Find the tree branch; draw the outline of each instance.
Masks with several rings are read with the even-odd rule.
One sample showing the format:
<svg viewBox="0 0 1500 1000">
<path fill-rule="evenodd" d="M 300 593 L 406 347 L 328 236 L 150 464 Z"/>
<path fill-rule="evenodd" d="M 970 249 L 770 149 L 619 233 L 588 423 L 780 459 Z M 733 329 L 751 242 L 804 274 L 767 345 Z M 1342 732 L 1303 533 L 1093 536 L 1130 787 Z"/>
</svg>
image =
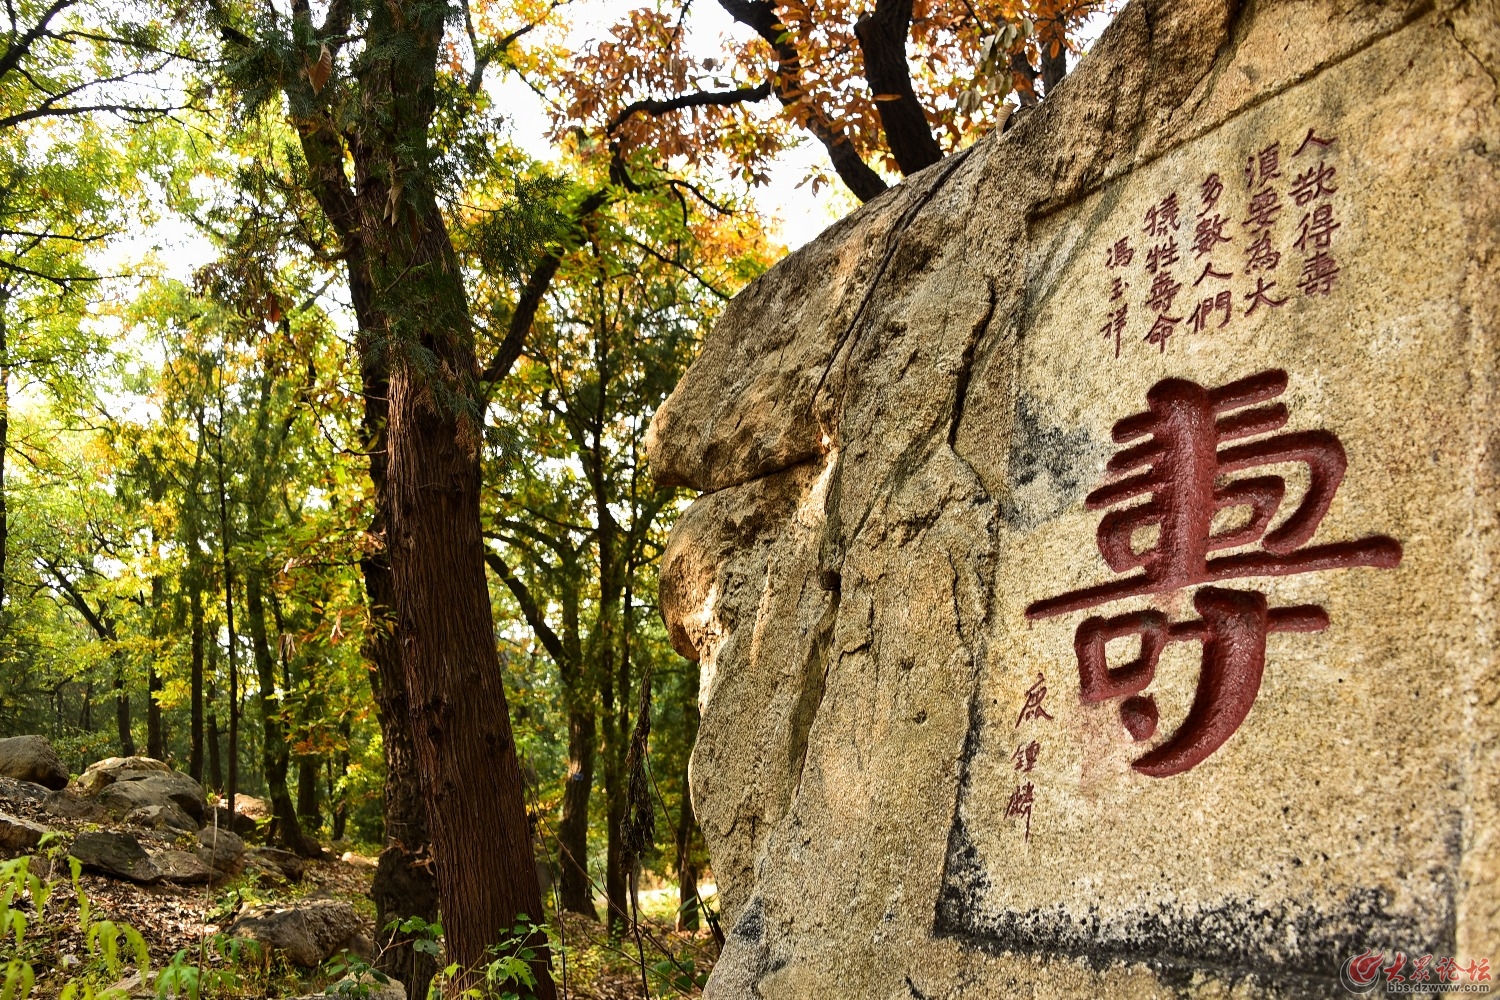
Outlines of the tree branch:
<svg viewBox="0 0 1500 1000">
<path fill-rule="evenodd" d="M 546 621 L 537 602 L 523 582 L 512 573 L 499 554 L 486 550 L 485 561 L 515 597 L 531 629 L 561 671 L 568 672 L 577 665 L 570 662 L 560 638 Z"/>
<path fill-rule="evenodd" d="M 503 380 L 523 352 L 526 340 L 532 328 L 537 310 L 561 264 L 562 250 L 555 250 L 544 255 L 533 270 L 516 304 L 506 336 L 495 355 L 481 373 L 481 380 L 492 385 Z M 574 215 L 574 224 L 579 224 L 609 201 L 609 188 L 602 188 L 583 199 Z"/>
<path fill-rule="evenodd" d="M 773 87 L 777 99 L 825 147 L 836 171 L 847 187 L 862 201 L 868 201 L 887 189 L 879 175 L 862 160 L 843 128 L 830 121 L 824 112 L 810 103 L 802 103 L 805 95 L 801 87 L 800 56 L 771 0 L 719 0 L 721 7 L 737 21 L 751 28 L 771 46 L 777 57 L 778 65 Z"/>
<path fill-rule="evenodd" d="M 611 134 L 635 114 L 642 113 L 659 116 L 681 109 L 710 106 L 731 106 L 739 103 L 756 102 L 771 96 L 772 86 L 770 80 L 753 87 L 746 86 L 727 91 L 697 92 L 668 99 L 645 99 L 634 102 L 623 109 L 607 126 L 606 133 Z"/>
</svg>

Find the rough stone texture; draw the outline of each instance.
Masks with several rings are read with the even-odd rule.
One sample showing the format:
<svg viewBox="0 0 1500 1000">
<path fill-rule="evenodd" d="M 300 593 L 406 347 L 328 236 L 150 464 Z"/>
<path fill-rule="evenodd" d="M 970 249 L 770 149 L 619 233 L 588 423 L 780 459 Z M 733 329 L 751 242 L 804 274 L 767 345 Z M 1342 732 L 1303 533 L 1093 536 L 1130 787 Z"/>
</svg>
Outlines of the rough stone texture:
<svg viewBox="0 0 1500 1000">
<path fill-rule="evenodd" d="M 166 763 L 152 758 L 140 756 L 109 757 L 89 765 L 73 784 L 80 793 L 87 795 L 94 795 L 108 785 L 118 780 L 122 773 L 153 772 L 167 772 L 171 769 Z"/>
<path fill-rule="evenodd" d="M 1318 997 L 1337 995 L 1341 961 L 1365 949 L 1482 958 L 1500 953 L 1500 674 L 1496 668 L 1497 350 L 1500 308 L 1500 3 L 1136 0 L 1043 106 L 870 203 L 769 272 L 730 305 L 695 365 L 653 421 L 650 460 L 657 478 L 707 491 L 678 522 L 663 563 L 661 603 L 674 646 L 702 664 L 702 724 L 692 766 L 693 801 L 711 851 L 730 934 L 707 998 Z M 1213 585 L 1265 596 L 1271 608 L 1321 606 L 1329 623 L 1317 631 L 1270 633 L 1257 697 L 1233 735 L 1192 769 L 1156 778 L 1131 765 L 1183 726 L 1202 674 L 1203 641 L 1176 634 L 1149 684 L 1161 724 L 1137 744 L 1125 728 L 1120 696 L 1084 705 L 1076 637 L 1086 618 L 1155 609 L 1175 624 L 1199 619 L 1203 577 L 1162 592 L 1028 620 L 1034 602 L 1127 576 L 1162 536 L 1138 531 L 1110 569 L 1095 541 L 1102 519 L 1127 503 L 1084 504 L 1111 476 L 1116 421 L 1145 411 L 1151 387 L 1174 377 L 1211 389 L 1268 371 L 1285 371 L 1286 428 L 1248 437 L 1325 432 L 1340 440 L 1348 465 L 1307 547 L 1387 536 L 1400 544 L 1400 564 L 1228 578 Z M 1310 491 L 1307 454 L 1229 474 L 1285 479 L 1273 533 Z M 1340 268 L 1326 296 L 1300 287 L 1318 247 L 1314 211 L 1326 205 L 1337 227 L 1324 247 Z M 1282 206 L 1270 229 L 1280 260 L 1252 270 L 1254 196 L 1270 187 Z M 1176 194 L 1181 227 L 1147 239 L 1148 212 Z M 1195 252 L 1198 221 L 1218 214 L 1231 241 Z M 1264 523 L 1214 556 L 1266 553 Z M 1301 205 L 1294 190 L 1321 163 L 1335 173 Z M 1181 286 L 1168 309 L 1151 307 L 1158 274 Z M 1129 306 L 1118 349 L 1103 327 L 1118 302 Z M 1148 270 L 1150 248 L 1171 237 L 1180 258 Z M 1250 520 L 1227 504 L 1211 530 L 1222 535 Z M 1165 343 L 1146 339 L 1158 311 L 1177 320 Z M 1278 142 L 1280 175 L 1265 178 L 1259 152 Z M 1109 644 L 1112 669 L 1134 655 L 1138 639 Z M 1028 694 L 1045 686 L 1044 715 L 1022 718 Z M 1135 250 L 1132 262 L 1109 267 L 1118 240 Z M 1203 185 L 1213 173 L 1224 187 L 1211 206 Z"/>
<path fill-rule="evenodd" d="M 78 859 L 86 870 L 143 884 L 152 884 L 162 879 L 162 874 L 133 835 L 117 832 L 91 832 L 80 834 L 69 848 L 69 854 Z"/>
<path fill-rule="evenodd" d="M 144 757 L 119 758 L 115 757 L 90 765 L 75 783 L 77 791 L 95 799 L 116 817 L 122 817 L 142 807 L 174 805 L 194 821 L 194 828 L 202 824 L 206 813 L 203 787 L 188 775 L 171 769 L 163 762 Z"/>
<path fill-rule="evenodd" d="M 46 827 L 31 821 L 0 812 L 0 850 L 12 854 L 28 851 L 37 846 L 43 836 L 48 832 Z"/>
<path fill-rule="evenodd" d="M 213 881 L 217 873 L 194 854 L 183 850 L 170 849 L 150 852 L 151 862 L 160 870 L 163 880 L 181 885 L 204 884 Z"/>
<path fill-rule="evenodd" d="M 0 739 L 0 775 L 18 780 L 36 783 L 51 789 L 60 789 L 68 784 L 70 775 L 53 747 L 45 737 L 37 734 Z"/>
<path fill-rule="evenodd" d="M 256 847 L 248 851 L 246 863 L 266 869 L 280 877 L 292 882 L 299 882 L 306 872 L 306 862 L 294 853 L 279 849 L 266 847 Z"/>
<path fill-rule="evenodd" d="M 317 899 L 301 901 L 287 906 L 263 906 L 250 908 L 237 917 L 227 931 L 233 936 L 250 938 L 282 953 L 288 962 L 305 967 L 315 966 L 345 948 L 358 950 L 367 944 L 363 932 L 363 923 L 352 905 L 341 900 Z"/>
<path fill-rule="evenodd" d="M 194 834 L 198 833 L 199 825 L 174 803 L 169 801 L 163 804 L 152 804 L 133 809 L 124 815 L 124 822 L 157 830 L 166 830 Z"/>
<path fill-rule="evenodd" d="M 198 841 L 200 845 L 196 852 L 199 858 L 207 865 L 218 871 L 228 874 L 237 874 L 244 869 L 246 849 L 243 840 L 237 835 L 227 830 L 208 827 L 198 832 Z"/>
<path fill-rule="evenodd" d="M 37 807 L 58 793 L 49 791 L 46 787 L 33 782 L 0 777 L 0 804 L 13 809 L 29 810 Z"/>
</svg>

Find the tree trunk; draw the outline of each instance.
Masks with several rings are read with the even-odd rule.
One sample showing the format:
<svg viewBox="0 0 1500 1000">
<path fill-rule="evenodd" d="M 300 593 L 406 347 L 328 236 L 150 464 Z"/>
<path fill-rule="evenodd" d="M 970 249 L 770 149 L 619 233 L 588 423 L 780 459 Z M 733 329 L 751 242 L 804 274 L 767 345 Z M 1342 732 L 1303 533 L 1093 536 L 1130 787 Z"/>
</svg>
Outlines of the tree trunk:
<svg viewBox="0 0 1500 1000">
<path fill-rule="evenodd" d="M 460 268 L 441 217 L 425 158 L 436 95 L 436 70 L 449 4 L 370 5 L 359 78 L 363 105 L 371 109 L 354 148 L 363 255 L 386 327 L 371 331 L 390 360 L 387 454 L 388 543 L 402 671 L 434 858 L 448 959 L 467 972 L 486 960 L 488 947 L 505 939 L 522 914 L 536 921 L 543 917 L 521 777 L 496 650 L 480 523 L 480 447 L 484 431 L 475 388 L 478 371 Z M 536 936 L 534 969 L 537 1000 L 555 1000 L 545 938 Z M 455 995 L 474 983 L 462 973 L 448 989 Z"/>
<path fill-rule="evenodd" d="M 389 558 L 383 548 L 363 557 L 362 566 L 372 623 L 366 637 L 365 654 L 371 664 L 370 679 L 383 736 L 386 771 L 384 787 L 384 843 L 370 893 L 377 907 L 378 969 L 404 983 L 410 997 L 425 997 L 437 960 L 410 947 L 412 936 L 389 925 L 414 917 L 430 923 L 438 919 L 438 890 L 431 864 L 425 808 L 412 738 L 404 676 L 391 619 L 394 600 Z M 375 521 L 369 534 L 383 541 L 385 536 L 385 463 L 382 448 L 371 448 L 372 476 L 376 483 Z M 366 413 L 378 403 L 381 415 L 377 434 L 366 439 L 384 444 L 384 381 L 376 385 L 367 384 Z M 335 810 L 335 838 L 342 836 L 344 809 L 341 801 Z M 379 390 L 380 400 L 371 398 Z"/>
<path fill-rule="evenodd" d="M 479 431 L 472 416 L 456 414 L 435 399 L 443 390 L 405 359 L 391 372 L 390 440 L 391 551 L 398 623 L 415 742 L 434 849 L 446 942 L 450 959 L 466 970 L 478 965 L 523 914 L 538 921 L 543 916 L 518 763 L 495 645 L 480 526 Z M 476 362 L 457 331 L 435 330 L 422 338 L 437 357 L 457 371 L 473 371 Z M 535 965 L 539 1000 L 555 997 L 544 946 Z M 463 295 L 455 280 L 450 294 Z"/>
<path fill-rule="evenodd" d="M 318 791 L 318 780 L 322 762 L 317 757 L 305 756 L 297 759 L 298 770 L 296 811 L 304 831 L 314 837 L 321 826 L 321 818 Z"/>
<path fill-rule="evenodd" d="M 319 846 L 305 838 L 288 788 L 289 752 L 283 724 L 280 718 L 281 704 L 276 694 L 276 663 L 268 644 L 263 599 L 264 582 L 260 572 L 252 570 L 247 573 L 246 585 L 247 613 L 259 690 L 259 704 L 262 723 L 262 766 L 273 813 L 273 837 L 289 850 L 304 856 L 314 857 L 321 853 Z"/>
<path fill-rule="evenodd" d="M 874 11 L 861 16 L 854 27 L 860 45 L 866 78 L 881 121 L 887 144 L 903 175 L 910 175 L 941 160 L 943 155 L 927 121 L 924 109 L 911 84 L 906 48 L 914 0 L 877 0 Z"/>
<path fill-rule="evenodd" d="M 6 471 L 6 462 L 8 447 L 9 413 L 9 378 L 10 370 L 8 348 L 8 333 L 5 314 L 8 296 L 0 295 L 0 615 L 4 614 L 4 604 L 7 586 L 8 518 Z"/>
<path fill-rule="evenodd" d="M 695 813 L 692 804 L 688 762 L 691 758 L 690 754 L 685 756 L 681 779 L 682 792 L 679 819 L 676 835 L 677 865 L 679 888 L 679 906 L 676 917 L 676 931 L 696 931 L 700 925 L 701 901 L 698 892 L 698 881 L 701 874 L 694 851 L 694 841 L 697 828 Z M 686 711 L 688 731 L 684 734 L 688 747 L 695 742 L 698 723 L 697 704 L 690 704 Z M 696 689 L 691 696 L 696 702 Z"/>
<path fill-rule="evenodd" d="M 158 760 L 166 760 L 167 752 L 163 728 L 161 707 L 158 700 L 162 690 L 162 681 L 155 664 L 156 651 L 154 644 L 147 665 L 147 755 Z M 161 639 L 160 619 L 164 598 L 164 586 L 161 577 L 154 575 L 151 579 L 151 638 Z"/>
<path fill-rule="evenodd" d="M 117 667 L 114 685 L 116 696 L 116 718 L 118 739 L 122 756 L 128 757 L 136 755 L 136 748 L 131 730 L 132 726 L 132 712 L 123 667 Z"/>
<path fill-rule="evenodd" d="M 190 571 L 189 593 L 191 629 L 191 652 L 190 681 L 191 695 L 190 718 L 189 774 L 198 783 L 203 783 L 204 698 L 204 612 L 202 598 L 202 589 L 195 572 Z M 196 539 L 192 545 L 196 552 Z"/>
<path fill-rule="evenodd" d="M 581 690 L 568 701 L 568 771 L 563 795 L 562 812 L 558 828 L 560 904 L 563 910 L 598 918 L 593 901 L 593 890 L 588 874 L 588 810 L 596 752 L 597 734 L 593 705 Z"/>
</svg>

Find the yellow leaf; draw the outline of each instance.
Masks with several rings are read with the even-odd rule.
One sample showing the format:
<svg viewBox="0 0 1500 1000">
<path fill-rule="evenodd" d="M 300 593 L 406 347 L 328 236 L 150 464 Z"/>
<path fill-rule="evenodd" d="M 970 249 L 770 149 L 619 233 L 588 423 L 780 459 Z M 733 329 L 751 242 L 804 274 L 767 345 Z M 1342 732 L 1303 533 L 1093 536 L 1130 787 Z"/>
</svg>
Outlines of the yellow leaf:
<svg viewBox="0 0 1500 1000">
<path fill-rule="evenodd" d="M 877 94 L 872 98 L 877 102 L 887 102 L 902 100 L 902 95 L 898 94 Z"/>
<path fill-rule="evenodd" d="M 320 49 L 319 57 L 316 63 L 308 62 L 304 56 L 305 67 L 303 72 L 315 94 L 319 94 L 328 81 L 332 71 L 332 54 L 325 43 Z"/>
</svg>

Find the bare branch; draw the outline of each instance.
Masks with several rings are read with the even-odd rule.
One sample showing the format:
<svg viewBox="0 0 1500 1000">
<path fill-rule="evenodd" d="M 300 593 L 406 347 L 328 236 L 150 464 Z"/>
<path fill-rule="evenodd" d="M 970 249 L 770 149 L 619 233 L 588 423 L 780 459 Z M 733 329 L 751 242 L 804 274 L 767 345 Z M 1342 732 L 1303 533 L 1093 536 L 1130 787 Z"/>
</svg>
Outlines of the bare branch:
<svg viewBox="0 0 1500 1000">
<path fill-rule="evenodd" d="M 635 114 L 642 113 L 659 116 L 681 109 L 710 106 L 730 106 L 741 103 L 756 102 L 771 96 L 772 86 L 770 80 L 753 87 L 746 86 L 727 91 L 697 92 L 668 99 L 647 99 L 634 102 L 623 109 L 607 126 L 606 133 L 611 134 Z"/>
</svg>

